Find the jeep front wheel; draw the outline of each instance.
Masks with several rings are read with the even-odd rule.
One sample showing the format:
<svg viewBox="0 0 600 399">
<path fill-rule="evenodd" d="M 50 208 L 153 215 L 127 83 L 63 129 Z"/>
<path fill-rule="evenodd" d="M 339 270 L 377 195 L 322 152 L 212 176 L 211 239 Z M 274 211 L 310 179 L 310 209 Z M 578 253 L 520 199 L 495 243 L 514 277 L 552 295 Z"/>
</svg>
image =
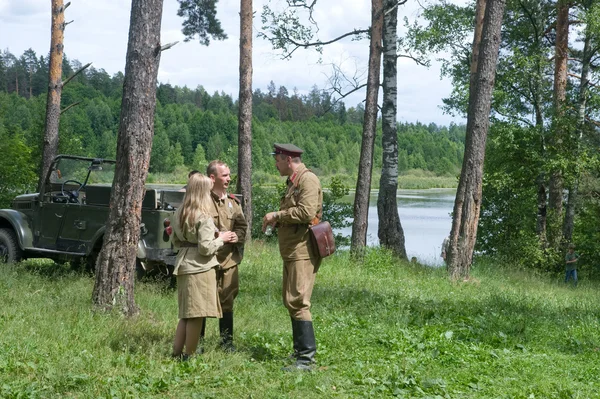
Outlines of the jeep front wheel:
<svg viewBox="0 0 600 399">
<path fill-rule="evenodd" d="M 18 262 L 22 259 L 23 255 L 22 251 L 18 244 L 17 236 L 13 230 L 9 228 L 0 228 L 0 263 L 14 263 Z"/>
</svg>

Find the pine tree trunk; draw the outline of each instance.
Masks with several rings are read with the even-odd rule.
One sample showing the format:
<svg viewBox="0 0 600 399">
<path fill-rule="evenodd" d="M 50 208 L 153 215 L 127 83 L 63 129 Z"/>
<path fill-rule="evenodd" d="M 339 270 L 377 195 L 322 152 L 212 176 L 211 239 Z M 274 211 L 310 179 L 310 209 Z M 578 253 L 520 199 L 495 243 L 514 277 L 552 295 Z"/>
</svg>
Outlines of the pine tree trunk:
<svg viewBox="0 0 600 399">
<path fill-rule="evenodd" d="M 363 253 L 366 242 L 368 222 L 368 213 L 373 161 L 373 151 L 376 132 L 377 114 L 378 110 L 377 106 L 381 63 L 383 26 L 383 0 L 372 0 L 372 17 L 368 75 L 364 122 L 360 157 L 358 169 L 358 176 L 354 202 L 352 234 L 351 239 L 351 251 L 354 256 L 361 257 Z"/>
<path fill-rule="evenodd" d="M 557 4 L 556 38 L 555 53 L 554 96 L 554 115 L 552 131 L 549 144 L 550 144 L 551 158 L 558 158 L 562 152 L 563 144 L 565 137 L 565 131 L 562 120 L 564 113 L 564 109 L 566 96 L 567 74 L 569 17 L 569 3 L 564 0 L 559 0 Z M 561 242 L 562 234 L 563 192 L 563 174 L 559 167 L 550 172 L 548 213 L 547 220 L 548 243 L 551 248 L 558 250 Z"/>
<path fill-rule="evenodd" d="M 240 53 L 239 76 L 239 103 L 238 126 L 238 174 L 237 189 L 238 193 L 242 194 L 242 207 L 244 214 L 249 226 L 252 226 L 252 183 L 251 179 L 252 167 L 251 153 L 252 145 L 252 32 L 253 10 L 252 0 L 241 0 L 240 5 Z M 251 229 L 248 229 L 246 240 L 249 240 L 251 235 Z"/>
<path fill-rule="evenodd" d="M 93 304 L 102 309 L 117 309 L 126 315 L 135 315 L 138 311 L 134 298 L 134 276 L 136 261 L 136 253 L 140 232 L 141 206 L 145 190 L 145 182 L 148 172 L 154 128 L 154 114 L 156 102 L 156 92 L 157 76 L 161 53 L 160 32 L 163 0 L 132 0 L 130 26 L 117 148 L 117 164 L 110 201 L 110 212 L 102 249 L 97 260 L 95 285 L 93 292 Z"/>
<path fill-rule="evenodd" d="M 48 173 L 51 163 L 58 153 L 60 112 L 62 88 L 62 75 L 64 28 L 64 11 L 63 0 L 52 0 L 51 45 L 49 59 L 49 84 L 47 98 L 45 127 L 42 152 L 41 168 L 38 183 L 38 191 L 40 191 L 43 183 Z"/>
<path fill-rule="evenodd" d="M 474 92 L 476 88 L 477 68 L 479 56 L 480 46 L 483 28 L 483 25 L 487 0 L 477 0 L 476 3 L 475 28 L 474 33 L 474 38 L 472 48 L 472 55 L 470 69 L 470 99 L 474 97 Z"/>
<path fill-rule="evenodd" d="M 465 279 L 469 277 L 476 237 L 481 204 L 482 182 L 486 140 L 489 126 L 489 116 L 501 35 L 501 28 L 506 0 L 490 0 L 487 2 L 479 54 L 476 78 L 476 88 L 469 102 L 469 110 L 467 120 L 465 151 L 461 174 L 454 207 L 452 228 L 450 238 L 450 246 L 447 258 L 449 276 L 454 280 Z"/>
<path fill-rule="evenodd" d="M 398 212 L 397 197 L 398 173 L 398 147 L 397 114 L 397 19 L 398 9 L 396 0 L 386 0 L 386 13 L 384 17 L 383 52 L 383 71 L 382 146 L 383 150 L 380 186 L 377 204 L 378 214 L 378 235 L 381 245 L 393 251 L 397 256 L 406 259 L 405 239 Z"/>
</svg>

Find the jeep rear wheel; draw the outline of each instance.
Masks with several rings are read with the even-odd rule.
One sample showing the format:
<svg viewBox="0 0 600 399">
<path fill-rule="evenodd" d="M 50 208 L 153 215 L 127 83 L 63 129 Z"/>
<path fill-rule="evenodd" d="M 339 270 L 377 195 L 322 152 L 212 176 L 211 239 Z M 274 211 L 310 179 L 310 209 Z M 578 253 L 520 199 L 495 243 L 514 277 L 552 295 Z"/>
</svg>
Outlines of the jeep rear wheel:
<svg viewBox="0 0 600 399">
<path fill-rule="evenodd" d="M 0 263 L 14 263 L 18 262 L 22 259 L 23 255 L 22 251 L 18 244 L 17 236 L 13 230 L 9 228 L 0 228 Z"/>
</svg>

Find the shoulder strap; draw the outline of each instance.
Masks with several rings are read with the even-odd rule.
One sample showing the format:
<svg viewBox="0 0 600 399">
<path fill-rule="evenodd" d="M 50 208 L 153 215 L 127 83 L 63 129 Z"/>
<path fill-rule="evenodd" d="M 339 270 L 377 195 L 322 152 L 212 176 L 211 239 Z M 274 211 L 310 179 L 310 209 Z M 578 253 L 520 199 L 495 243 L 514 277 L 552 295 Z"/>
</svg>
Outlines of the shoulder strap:
<svg viewBox="0 0 600 399">
<path fill-rule="evenodd" d="M 240 200 L 233 194 L 228 194 L 228 198 L 229 198 L 233 200 L 239 205 L 240 205 Z"/>
<path fill-rule="evenodd" d="M 312 172 L 313 171 L 307 168 L 297 175 L 292 184 L 293 184 L 294 188 L 297 188 L 299 184 L 300 178 L 302 176 L 307 172 Z M 317 214 L 310 223 L 310 225 L 314 225 L 318 224 L 321 220 L 322 216 L 322 205 Z M 298 201 L 297 197 L 296 199 L 296 203 Z"/>
</svg>

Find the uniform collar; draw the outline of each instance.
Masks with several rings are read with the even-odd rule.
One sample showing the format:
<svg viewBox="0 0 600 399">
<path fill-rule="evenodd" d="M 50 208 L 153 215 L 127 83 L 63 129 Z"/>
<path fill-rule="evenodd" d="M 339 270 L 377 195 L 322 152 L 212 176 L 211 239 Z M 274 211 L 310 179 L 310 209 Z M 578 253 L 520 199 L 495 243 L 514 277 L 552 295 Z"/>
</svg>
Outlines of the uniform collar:
<svg viewBox="0 0 600 399">
<path fill-rule="evenodd" d="M 217 194 L 215 192 L 211 191 L 211 195 L 214 200 L 217 201 L 224 201 L 227 197 L 227 193 L 225 193 L 223 197 L 221 197 Z"/>
<path fill-rule="evenodd" d="M 292 183 L 294 183 L 294 181 L 299 174 L 305 169 L 306 169 L 305 165 L 302 163 L 301 162 L 294 172 L 289 178 L 288 180 Z"/>
</svg>

